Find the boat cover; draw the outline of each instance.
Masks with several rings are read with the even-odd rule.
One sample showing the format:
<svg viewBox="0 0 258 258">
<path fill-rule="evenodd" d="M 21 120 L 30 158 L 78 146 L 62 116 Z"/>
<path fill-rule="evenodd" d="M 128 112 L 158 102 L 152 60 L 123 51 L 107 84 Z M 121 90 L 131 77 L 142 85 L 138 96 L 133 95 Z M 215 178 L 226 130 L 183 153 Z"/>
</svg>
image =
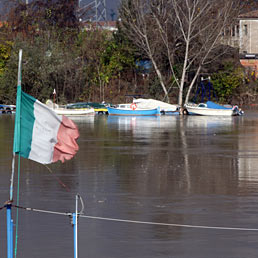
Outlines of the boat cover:
<svg viewBox="0 0 258 258">
<path fill-rule="evenodd" d="M 136 103 L 139 108 L 148 108 L 153 109 L 159 107 L 160 107 L 160 110 L 169 111 L 177 111 L 178 107 L 178 105 L 168 104 L 168 103 L 157 100 L 152 99 L 148 99 L 138 98 L 139 99 L 134 99 L 133 102 Z"/>
<path fill-rule="evenodd" d="M 223 106 L 215 103 L 211 101 L 207 101 L 206 104 L 207 104 L 207 108 L 220 109 L 231 109 L 233 108 Z"/>
</svg>

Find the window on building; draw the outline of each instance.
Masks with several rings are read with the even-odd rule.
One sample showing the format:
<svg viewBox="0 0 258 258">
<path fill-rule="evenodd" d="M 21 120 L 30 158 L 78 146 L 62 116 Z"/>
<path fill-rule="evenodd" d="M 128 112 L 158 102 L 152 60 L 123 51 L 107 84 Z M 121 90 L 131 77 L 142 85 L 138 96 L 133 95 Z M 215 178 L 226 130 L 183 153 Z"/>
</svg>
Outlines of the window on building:
<svg viewBox="0 0 258 258">
<path fill-rule="evenodd" d="M 235 26 L 232 26 L 231 29 L 231 36 L 234 37 L 235 35 Z"/>
<path fill-rule="evenodd" d="M 244 35 L 248 35 L 248 28 L 246 23 L 244 26 Z"/>
<path fill-rule="evenodd" d="M 236 36 L 239 37 L 239 25 L 237 25 L 236 28 Z"/>
</svg>

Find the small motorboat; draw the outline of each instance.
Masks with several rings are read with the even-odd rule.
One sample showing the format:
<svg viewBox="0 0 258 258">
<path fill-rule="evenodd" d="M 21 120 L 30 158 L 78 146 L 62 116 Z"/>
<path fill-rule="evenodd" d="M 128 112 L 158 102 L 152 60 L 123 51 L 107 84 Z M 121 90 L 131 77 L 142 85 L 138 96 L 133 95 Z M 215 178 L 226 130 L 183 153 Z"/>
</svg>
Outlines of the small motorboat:
<svg viewBox="0 0 258 258">
<path fill-rule="evenodd" d="M 136 103 L 132 103 L 130 104 L 120 104 L 114 107 L 107 107 L 109 116 L 110 115 L 131 116 L 161 116 L 160 107 L 154 108 L 139 108 Z"/>
</svg>

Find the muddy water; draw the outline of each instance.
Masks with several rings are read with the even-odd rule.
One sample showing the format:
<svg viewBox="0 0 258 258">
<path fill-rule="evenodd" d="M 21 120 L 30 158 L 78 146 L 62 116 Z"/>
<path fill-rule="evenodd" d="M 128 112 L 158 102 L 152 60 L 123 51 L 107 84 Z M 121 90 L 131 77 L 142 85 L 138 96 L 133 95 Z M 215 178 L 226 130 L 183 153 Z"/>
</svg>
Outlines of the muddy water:
<svg viewBox="0 0 258 258">
<path fill-rule="evenodd" d="M 75 120 L 80 130 L 79 151 L 75 158 L 63 164 L 59 163 L 50 165 L 48 170 L 45 166 L 21 158 L 20 206 L 65 213 L 74 211 L 76 192 L 82 196 L 85 206 L 85 215 L 129 220 L 229 228 L 258 228 L 258 112 L 247 111 L 244 117 L 221 118 L 192 116 L 184 117 L 171 116 L 153 117 L 116 117 L 98 116 Z M 228 229 L 190 228 L 140 224 L 80 218 L 78 228 L 79 258 L 154 258 L 167 257 L 194 258 L 247 258 L 258 257 L 258 231 L 243 231 Z M 18 240 L 18 258 L 73 257 L 73 229 L 67 216 L 25 211 L 19 209 Z M 14 117 L 1 115 L 0 120 L 0 204 L 8 199 L 11 162 Z M 0 257 L 6 257 L 6 240 L 5 209 L 0 211 Z M 14 220 L 17 209 L 13 209 Z"/>
</svg>

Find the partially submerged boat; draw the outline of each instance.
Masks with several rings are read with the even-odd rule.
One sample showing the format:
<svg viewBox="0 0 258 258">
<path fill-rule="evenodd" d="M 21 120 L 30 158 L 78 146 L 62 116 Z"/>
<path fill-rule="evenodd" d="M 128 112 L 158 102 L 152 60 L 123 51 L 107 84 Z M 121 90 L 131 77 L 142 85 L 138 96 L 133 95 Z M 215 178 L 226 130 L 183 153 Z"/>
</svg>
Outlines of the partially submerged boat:
<svg viewBox="0 0 258 258">
<path fill-rule="evenodd" d="M 162 114 L 169 115 L 167 114 L 177 115 L 179 114 L 180 106 L 175 104 L 168 104 L 168 103 L 153 99 L 136 98 L 138 99 L 133 99 L 133 103 L 134 103 L 140 108 L 148 108 L 153 109 L 159 107 L 160 109 L 161 114 Z"/>
<path fill-rule="evenodd" d="M 120 104 L 114 107 L 107 107 L 109 116 L 110 115 L 131 116 L 159 116 L 161 115 L 159 107 L 155 108 L 139 108 L 136 103 L 132 103 L 130 104 Z"/>
<path fill-rule="evenodd" d="M 52 109 L 59 115 L 74 116 L 80 116 L 91 115 L 95 115 L 95 112 L 93 108 L 74 109 L 62 108 L 54 108 L 56 109 Z"/>
<path fill-rule="evenodd" d="M 91 115 L 95 115 L 95 112 L 94 108 L 88 107 L 82 107 L 74 105 L 68 104 L 69 105 L 60 106 L 56 104 L 55 104 L 50 100 L 49 99 L 46 103 L 46 105 L 55 111 L 58 115 L 73 116 L 80 116 Z"/>
<path fill-rule="evenodd" d="M 78 109 L 85 108 L 93 108 L 95 112 L 95 113 L 100 114 L 108 114 L 107 106 L 109 105 L 101 103 L 93 102 L 79 102 L 75 103 L 67 104 L 67 108 L 74 109 L 74 108 Z"/>
<path fill-rule="evenodd" d="M 211 101 L 207 101 L 209 102 L 199 104 L 189 103 L 185 105 L 185 110 L 186 110 L 188 114 L 198 115 L 211 116 L 234 116 L 243 115 L 244 112 L 236 106 L 226 105 L 220 105 Z"/>
<path fill-rule="evenodd" d="M 0 104 L 0 114 L 15 114 L 16 110 L 16 106 L 14 105 L 8 105 Z"/>
</svg>

